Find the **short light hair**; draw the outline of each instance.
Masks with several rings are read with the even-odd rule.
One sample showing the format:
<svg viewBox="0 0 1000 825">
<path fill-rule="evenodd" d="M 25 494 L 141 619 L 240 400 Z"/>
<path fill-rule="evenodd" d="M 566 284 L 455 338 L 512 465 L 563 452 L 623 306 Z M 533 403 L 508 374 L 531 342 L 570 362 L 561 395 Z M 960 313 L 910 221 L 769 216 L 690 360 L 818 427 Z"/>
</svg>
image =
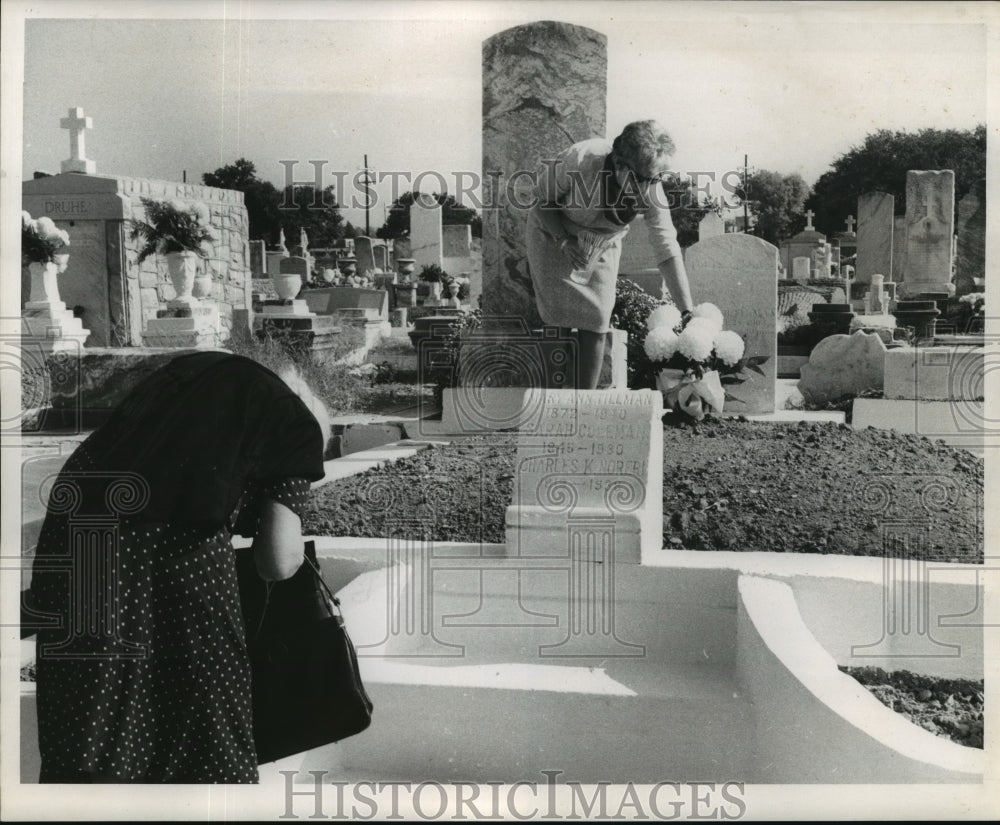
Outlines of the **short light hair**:
<svg viewBox="0 0 1000 825">
<path fill-rule="evenodd" d="M 675 146 L 670 136 L 656 120 L 645 120 L 629 123 L 613 142 L 613 152 L 620 160 L 631 168 L 638 176 L 646 178 L 653 177 L 664 170 L 667 159 L 675 153 Z"/>
<path fill-rule="evenodd" d="M 331 422 L 330 415 L 324 404 L 313 392 L 306 380 L 294 365 L 289 365 L 280 370 L 279 375 L 284 382 L 299 398 L 313 414 L 320 426 L 324 441 L 324 451 L 331 437 Z"/>
</svg>

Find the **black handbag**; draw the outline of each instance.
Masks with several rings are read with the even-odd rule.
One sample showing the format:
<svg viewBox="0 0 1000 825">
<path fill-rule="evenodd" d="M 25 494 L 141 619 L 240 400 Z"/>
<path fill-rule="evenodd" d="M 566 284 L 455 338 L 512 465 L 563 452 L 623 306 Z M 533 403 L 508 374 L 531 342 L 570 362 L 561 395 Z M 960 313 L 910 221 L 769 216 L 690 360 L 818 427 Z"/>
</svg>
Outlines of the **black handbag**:
<svg viewBox="0 0 1000 825">
<path fill-rule="evenodd" d="M 337 601 L 319 573 L 314 542 L 305 542 L 305 561 L 293 577 L 279 582 L 265 582 L 257 573 L 251 551 L 237 553 L 237 569 L 251 664 L 253 729 L 258 763 L 265 763 L 343 739 L 365 730 L 370 725 L 373 706 L 361 681 L 355 649 L 349 637 Z"/>
</svg>

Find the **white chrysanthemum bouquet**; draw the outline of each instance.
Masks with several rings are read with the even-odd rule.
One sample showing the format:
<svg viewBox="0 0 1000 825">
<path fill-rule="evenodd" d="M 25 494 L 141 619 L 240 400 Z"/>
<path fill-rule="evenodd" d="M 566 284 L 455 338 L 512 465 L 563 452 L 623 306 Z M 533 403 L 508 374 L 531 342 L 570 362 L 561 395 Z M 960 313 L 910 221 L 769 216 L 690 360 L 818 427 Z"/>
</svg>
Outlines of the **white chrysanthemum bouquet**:
<svg viewBox="0 0 1000 825">
<path fill-rule="evenodd" d="M 157 253 L 163 255 L 175 252 L 193 252 L 205 259 L 212 254 L 212 243 L 219 240 L 219 234 L 211 225 L 209 208 L 203 203 L 187 204 L 177 198 L 169 201 L 141 198 L 147 217 L 146 221 L 132 220 L 132 238 L 141 240 L 143 244 L 138 256 L 140 262 Z"/>
<path fill-rule="evenodd" d="M 22 211 L 22 241 L 21 248 L 22 264 L 55 262 L 56 256 L 67 253 L 70 242 L 68 233 L 64 230 L 60 230 L 50 218 L 43 216 L 35 219 L 26 211 Z"/>
<path fill-rule="evenodd" d="M 663 391 L 667 406 L 701 421 L 710 412 L 721 412 L 726 396 L 722 384 L 741 384 L 746 380 L 745 369 L 764 375 L 759 366 L 767 360 L 766 356 L 744 358 L 745 348 L 743 339 L 735 332 L 723 328 L 722 312 L 712 303 L 702 303 L 695 307 L 685 323 L 677 307 L 663 304 L 652 312 L 647 321 L 648 332 L 644 341 L 645 353 L 657 370 L 657 386 Z"/>
</svg>

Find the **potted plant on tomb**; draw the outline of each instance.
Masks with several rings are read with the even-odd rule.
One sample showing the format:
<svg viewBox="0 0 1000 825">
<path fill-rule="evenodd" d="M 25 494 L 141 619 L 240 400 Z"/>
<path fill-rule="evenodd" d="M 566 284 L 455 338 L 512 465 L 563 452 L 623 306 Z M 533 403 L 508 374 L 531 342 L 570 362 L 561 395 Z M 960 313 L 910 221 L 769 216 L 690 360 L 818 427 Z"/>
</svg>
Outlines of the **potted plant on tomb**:
<svg viewBox="0 0 1000 825">
<path fill-rule="evenodd" d="M 68 233 L 56 227 L 53 221 L 45 216 L 35 219 L 26 211 L 22 211 L 22 226 L 21 251 L 22 265 L 28 267 L 31 279 L 30 301 L 34 303 L 56 303 L 60 301 L 58 290 L 57 275 L 64 271 L 68 262 L 68 249 L 70 242 Z"/>
<path fill-rule="evenodd" d="M 429 284 L 429 297 L 434 300 L 440 300 L 444 283 L 450 276 L 439 266 L 435 264 L 424 265 L 419 276 L 419 280 Z"/>
<path fill-rule="evenodd" d="M 212 243 L 218 240 L 218 233 L 210 224 L 210 211 L 204 203 L 187 204 L 177 199 L 167 201 L 141 198 L 147 220 L 131 220 L 131 238 L 142 243 L 137 257 L 140 263 L 154 254 L 162 255 L 167 261 L 168 272 L 177 296 L 168 304 L 172 308 L 188 308 L 199 301 L 192 293 L 200 259 L 205 259 L 212 253 Z"/>
<path fill-rule="evenodd" d="M 642 346 L 656 373 L 656 385 L 663 392 L 665 407 L 677 413 L 700 421 L 708 414 L 722 412 L 727 395 L 722 385 L 738 385 L 747 380 L 747 370 L 763 375 L 760 365 L 768 360 L 766 356 L 745 357 L 745 343 L 738 333 L 723 328 L 724 320 L 721 312 L 714 304 L 702 303 L 685 320 L 675 306 L 667 304 L 657 307 L 647 318 L 647 332 Z"/>
</svg>

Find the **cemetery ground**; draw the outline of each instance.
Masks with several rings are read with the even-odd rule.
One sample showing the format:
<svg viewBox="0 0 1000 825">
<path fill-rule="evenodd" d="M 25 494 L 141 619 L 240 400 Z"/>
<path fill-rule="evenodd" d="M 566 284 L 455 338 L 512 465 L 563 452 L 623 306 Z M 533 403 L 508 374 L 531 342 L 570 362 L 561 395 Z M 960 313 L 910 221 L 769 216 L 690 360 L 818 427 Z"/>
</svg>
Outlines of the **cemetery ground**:
<svg viewBox="0 0 1000 825">
<path fill-rule="evenodd" d="M 963 495 L 956 507 L 936 513 L 920 546 L 901 546 L 891 551 L 900 557 L 960 563 L 982 563 L 983 462 L 969 453 L 923 437 L 867 428 L 857 432 L 845 424 L 800 422 L 796 424 L 756 422 L 740 417 L 679 424 L 668 413 L 664 430 L 663 547 L 696 551 L 724 550 L 880 556 L 886 552 L 874 502 L 862 500 L 864 481 L 885 478 L 909 501 L 927 479 L 946 476 Z M 418 454 L 314 490 L 304 516 L 303 531 L 317 535 L 384 536 L 387 517 L 404 523 L 424 520 L 428 540 L 504 543 L 504 511 L 512 497 L 516 433 L 461 438 L 448 445 L 432 445 Z M 840 667 L 867 688 L 882 703 L 924 729 L 965 746 L 983 748 L 984 681 L 940 679 L 900 670 Z M 376 488 L 380 507 L 368 498 Z"/>
<path fill-rule="evenodd" d="M 702 551 L 722 550 L 881 556 L 884 551 L 873 502 L 859 500 L 864 482 L 887 478 L 903 496 L 917 496 L 924 481 L 946 476 L 963 495 L 957 506 L 935 514 L 920 549 L 899 548 L 940 561 L 981 564 L 983 557 L 981 525 L 977 514 L 983 505 L 983 463 L 972 454 L 926 438 L 873 429 L 855 431 L 846 425 L 802 422 L 791 424 L 720 418 L 693 424 L 667 424 L 664 429 L 663 547 Z M 512 496 L 516 433 L 460 438 L 450 445 L 433 444 L 419 454 L 313 490 L 302 528 L 310 534 L 379 537 L 384 534 L 386 515 L 365 498 L 373 482 L 393 500 L 393 516 L 402 520 L 426 518 L 433 541 L 504 542 L 504 511 Z"/>
</svg>

